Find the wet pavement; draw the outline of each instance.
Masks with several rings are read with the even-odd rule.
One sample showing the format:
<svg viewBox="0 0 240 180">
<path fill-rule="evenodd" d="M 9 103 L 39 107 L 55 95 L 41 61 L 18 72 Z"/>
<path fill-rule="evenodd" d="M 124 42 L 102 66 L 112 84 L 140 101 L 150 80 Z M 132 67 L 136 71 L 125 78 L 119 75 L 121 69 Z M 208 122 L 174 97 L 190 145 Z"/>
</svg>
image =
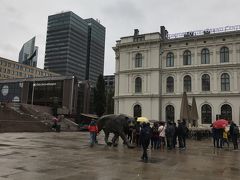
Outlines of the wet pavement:
<svg viewBox="0 0 240 180">
<path fill-rule="evenodd" d="M 119 180 L 139 180 L 143 179 L 150 180 L 172 180 L 176 179 L 183 180 L 217 180 L 240 179 L 240 151 L 233 151 L 232 144 L 229 148 L 219 149 L 213 148 L 210 140 L 198 141 L 187 141 L 187 150 L 181 150 L 177 149 L 172 151 L 148 150 L 150 161 L 146 164 L 140 160 L 141 153 L 141 149 L 137 148 L 133 149 L 129 149 L 121 144 L 117 147 L 109 147 L 104 145 L 103 136 L 99 136 L 99 144 L 91 148 L 88 143 L 88 132 L 78 132 L 70 133 L 63 132 L 61 133 L 6 133 L 0 134 L 0 180 L 12 179 L 21 180 L 49 180 L 53 179 L 58 180 Z"/>
</svg>

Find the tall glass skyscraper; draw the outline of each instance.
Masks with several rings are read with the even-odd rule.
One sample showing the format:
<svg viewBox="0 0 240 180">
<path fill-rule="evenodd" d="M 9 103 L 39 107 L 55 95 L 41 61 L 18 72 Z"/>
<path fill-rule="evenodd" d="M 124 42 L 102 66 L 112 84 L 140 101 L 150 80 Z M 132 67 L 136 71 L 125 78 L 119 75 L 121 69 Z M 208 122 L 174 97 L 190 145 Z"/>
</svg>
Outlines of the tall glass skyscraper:
<svg viewBox="0 0 240 180">
<path fill-rule="evenodd" d="M 104 57 L 105 41 L 105 27 L 98 22 L 93 19 L 83 19 L 72 12 L 65 12 L 58 14 L 52 15 L 48 17 L 48 24 L 46 45 L 45 60 L 44 69 L 64 75 L 72 75 L 76 76 L 80 80 L 89 80 L 95 83 L 99 74 L 103 74 Z"/>
<path fill-rule="evenodd" d="M 19 61 L 18 59 L 19 63 L 20 63 L 35 67 L 37 66 L 38 49 L 37 45 L 36 47 L 35 45 L 35 37 L 34 37 L 28 41 L 23 45 L 19 54 Z"/>
</svg>

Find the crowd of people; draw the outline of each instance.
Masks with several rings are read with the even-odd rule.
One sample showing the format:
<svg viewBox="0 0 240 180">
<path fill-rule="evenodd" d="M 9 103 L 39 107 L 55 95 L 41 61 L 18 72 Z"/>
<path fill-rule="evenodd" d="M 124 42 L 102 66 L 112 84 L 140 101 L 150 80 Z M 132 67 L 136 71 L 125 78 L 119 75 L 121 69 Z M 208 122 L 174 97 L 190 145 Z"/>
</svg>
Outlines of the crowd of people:
<svg viewBox="0 0 240 180">
<path fill-rule="evenodd" d="M 178 124 L 175 123 L 171 121 L 166 122 L 168 123 L 162 122 L 155 122 L 152 127 L 150 127 L 151 131 L 150 141 L 151 143 L 151 148 L 154 149 L 161 149 L 165 148 L 165 146 L 170 150 L 175 148 L 178 142 L 180 150 L 186 148 L 186 138 L 188 131 L 188 129 L 185 121 L 182 121 L 178 120 Z M 141 135 L 141 131 L 143 130 L 143 126 L 146 124 L 150 125 L 150 123 L 137 123 L 138 124 L 134 127 L 136 128 L 130 128 L 128 136 L 130 142 L 136 144 L 136 146 L 141 146 L 141 140 L 143 135 Z"/>
<path fill-rule="evenodd" d="M 151 149 L 164 149 L 165 147 L 169 150 L 175 149 L 178 143 L 178 147 L 181 151 L 182 150 L 186 148 L 186 138 L 188 131 L 188 129 L 185 121 L 178 120 L 178 124 L 175 123 L 171 121 L 166 122 L 168 123 L 162 122 L 155 122 L 152 127 L 150 127 L 150 123 L 137 123 L 136 126 L 129 129 L 128 137 L 130 142 L 136 144 L 136 146 L 144 148 L 143 149 L 143 155 L 141 156 L 141 160 L 148 161 L 147 149 L 149 148 L 149 145 L 151 145 Z"/>
<path fill-rule="evenodd" d="M 143 123 L 138 122 L 129 127 L 127 134 L 128 139 L 131 144 L 135 144 L 138 147 L 142 147 L 143 151 L 141 158 L 144 161 L 148 161 L 147 149 L 151 148 L 155 150 L 160 149 L 166 149 L 170 150 L 178 148 L 178 149 L 182 150 L 186 149 L 186 139 L 188 135 L 189 130 L 186 124 L 186 121 L 182 120 L 178 120 L 176 125 L 173 121 L 161 122 L 154 122 L 151 128 L 150 123 L 143 122 Z M 233 121 L 228 127 L 219 129 L 212 127 L 212 131 L 213 143 L 214 147 L 221 148 L 226 144 L 229 148 L 229 138 L 233 143 L 234 149 L 238 149 L 238 142 L 239 130 L 237 126 Z M 96 137 L 98 132 L 98 128 L 94 119 L 90 124 L 88 128 L 90 133 L 90 144 L 92 147 L 94 143 L 98 143 Z"/>
<path fill-rule="evenodd" d="M 219 129 L 212 127 L 212 131 L 213 143 L 214 147 L 219 148 L 223 148 L 225 144 L 226 143 L 229 148 L 229 140 L 231 140 L 233 144 L 233 146 L 235 150 L 238 149 L 238 143 L 239 129 L 237 125 L 232 121 L 229 126 L 227 126 L 224 128 L 219 128 Z"/>
</svg>

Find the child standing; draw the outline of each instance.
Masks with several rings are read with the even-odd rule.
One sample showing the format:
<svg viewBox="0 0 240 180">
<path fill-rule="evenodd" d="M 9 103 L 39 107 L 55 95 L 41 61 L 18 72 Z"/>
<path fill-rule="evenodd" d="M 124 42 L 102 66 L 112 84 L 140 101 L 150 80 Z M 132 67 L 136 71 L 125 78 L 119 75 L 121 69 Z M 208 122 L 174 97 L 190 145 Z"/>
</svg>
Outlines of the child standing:
<svg viewBox="0 0 240 180">
<path fill-rule="evenodd" d="M 95 143 L 97 142 L 96 135 L 97 137 L 98 128 L 96 124 L 96 121 L 94 120 L 92 120 L 89 125 L 88 128 L 88 129 L 90 133 L 90 146 L 92 147 L 94 144 Z"/>
<path fill-rule="evenodd" d="M 223 132 L 223 140 L 222 145 L 223 147 L 226 142 L 227 144 L 229 149 L 228 133 L 228 132 L 226 128 L 225 128 Z"/>
</svg>

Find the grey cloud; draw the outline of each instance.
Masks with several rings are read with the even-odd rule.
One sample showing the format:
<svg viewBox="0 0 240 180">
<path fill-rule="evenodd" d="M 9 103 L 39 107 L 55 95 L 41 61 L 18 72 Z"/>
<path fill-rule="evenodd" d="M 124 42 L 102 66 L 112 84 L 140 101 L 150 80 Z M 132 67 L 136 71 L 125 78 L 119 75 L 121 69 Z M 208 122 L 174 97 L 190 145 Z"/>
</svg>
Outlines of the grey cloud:
<svg viewBox="0 0 240 180">
<path fill-rule="evenodd" d="M 106 6 L 106 7 L 103 8 L 103 12 L 107 17 L 111 17 L 113 21 L 118 22 L 124 20 L 122 21 L 132 22 L 130 21 L 138 22 L 143 20 L 144 19 L 144 15 L 143 10 L 142 12 L 140 8 L 138 8 L 138 4 L 135 4 L 130 1 L 118 1 L 116 4 L 116 2 Z"/>
<path fill-rule="evenodd" d="M 19 51 L 18 47 L 17 46 L 12 44 L 8 44 L 0 43 L 0 56 L 5 58 L 7 58 L 1 55 L 5 54 L 7 55 L 11 58 L 10 59 L 16 60 L 12 58 L 12 52 L 16 52 Z"/>
</svg>

